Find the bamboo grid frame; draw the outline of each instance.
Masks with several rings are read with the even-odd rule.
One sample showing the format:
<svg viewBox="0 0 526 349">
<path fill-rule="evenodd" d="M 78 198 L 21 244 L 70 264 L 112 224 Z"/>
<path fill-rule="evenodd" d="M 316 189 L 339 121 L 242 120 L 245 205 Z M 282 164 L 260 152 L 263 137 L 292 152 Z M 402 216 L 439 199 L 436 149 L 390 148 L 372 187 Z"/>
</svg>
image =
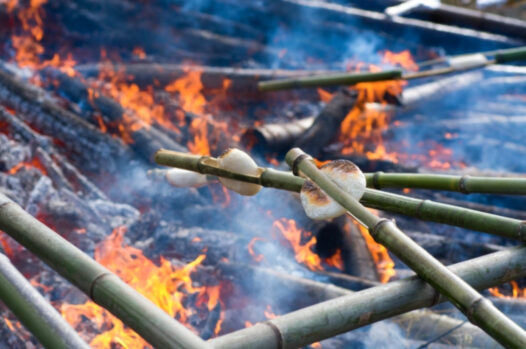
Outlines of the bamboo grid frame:
<svg viewBox="0 0 526 349">
<path fill-rule="evenodd" d="M 4 195 L 0 194 L 0 228 L 36 255 L 89 296 L 98 304 L 109 310 L 156 348 L 294 348 L 312 343 L 388 318 L 419 308 L 432 306 L 448 299 L 418 276 L 400 280 L 329 300 L 205 342 L 81 251 L 30 215 Z M 448 205 L 419 200 L 367 188 L 362 203 L 367 206 L 517 239 L 526 240 L 526 231 L 523 222 L 513 219 Z M 526 245 L 494 253 L 450 266 L 444 272 L 455 279 L 461 279 L 475 289 L 484 289 L 526 276 Z M 484 178 L 451 176 L 417 175 L 415 181 L 410 181 L 410 174 L 402 175 L 377 173 L 366 174 L 368 185 L 379 187 L 408 187 L 477 192 L 521 194 L 526 186 L 526 178 L 492 178 L 484 185 Z M 213 176 L 220 176 L 275 188 L 298 192 L 306 179 L 287 172 L 261 168 L 258 176 L 250 176 L 223 170 L 217 166 L 217 159 L 160 149 L 154 160 L 161 165 L 181 168 Z M 504 326 L 512 330 L 502 339 L 499 331 L 491 333 L 507 347 L 523 346 L 522 329 L 513 327 L 508 319 L 503 319 Z M 470 305 L 488 304 L 477 298 Z M 479 320 L 474 309 L 469 315 Z M 522 188 L 512 192 L 513 187 Z"/>
</svg>

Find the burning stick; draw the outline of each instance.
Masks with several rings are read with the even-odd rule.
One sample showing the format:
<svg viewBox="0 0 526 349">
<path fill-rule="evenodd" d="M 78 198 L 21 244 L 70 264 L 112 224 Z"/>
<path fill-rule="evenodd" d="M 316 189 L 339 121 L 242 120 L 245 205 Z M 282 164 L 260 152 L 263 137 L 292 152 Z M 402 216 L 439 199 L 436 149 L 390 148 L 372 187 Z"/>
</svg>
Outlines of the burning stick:
<svg viewBox="0 0 526 349">
<path fill-rule="evenodd" d="M 455 206 L 426 200 L 422 200 L 367 188 L 361 200 L 362 204 L 368 207 L 401 214 L 424 220 L 451 225 L 519 240 L 526 240 L 526 224 L 519 220 Z M 155 161 L 161 165 L 181 168 L 199 173 L 228 178 L 269 187 L 297 192 L 301 191 L 305 179 L 295 176 L 288 172 L 274 170 L 269 168 L 259 168 L 260 174 L 255 176 L 244 175 L 218 168 L 217 159 L 205 156 L 200 156 L 166 150 L 159 150 L 155 156 Z"/>
<path fill-rule="evenodd" d="M 402 173 L 389 173 L 377 172 L 375 173 L 366 174 L 367 186 L 377 189 L 386 188 L 410 188 L 440 190 L 453 191 L 460 192 L 465 194 L 476 193 L 506 194 L 517 195 L 526 195 L 526 178 L 497 178 L 445 175 Z"/>
<path fill-rule="evenodd" d="M 98 304 L 107 309 L 133 329 L 152 345 L 159 348 L 208 348 L 207 344 L 180 323 L 158 308 L 151 302 L 134 290 L 115 275 L 89 257 L 84 253 L 26 212 L 19 206 L 2 194 L 0 194 L 0 229 L 8 234 L 44 261 L 60 274 L 75 285 Z"/>
<path fill-rule="evenodd" d="M 351 85 L 363 82 L 370 82 L 401 79 L 406 80 L 410 80 L 441 75 L 473 69 L 479 68 L 491 65 L 526 59 L 526 46 L 512 49 L 496 51 L 493 59 L 489 59 L 485 56 L 481 54 L 476 54 L 471 56 L 458 56 L 462 58 L 468 57 L 469 59 L 458 59 L 450 67 L 433 69 L 414 73 L 404 73 L 399 69 L 376 72 L 346 73 L 327 75 L 320 75 L 290 79 L 272 80 L 261 82 L 258 85 L 260 91 L 271 91 L 315 87 L 342 85 Z"/>
<path fill-rule="evenodd" d="M 49 304 L 39 292 L 35 290 L 22 274 L 12 265 L 10 261 L 5 255 L 0 253 L 0 298 L 3 302 L 17 317 L 24 325 L 39 341 L 44 346 L 51 349 L 60 348 L 71 348 L 88 349 L 90 348 L 78 335 L 53 307 Z"/>
<path fill-rule="evenodd" d="M 474 323 L 500 343 L 507 347 L 526 347 L 526 332 L 502 313 L 488 300 L 483 297 L 468 284 L 444 266 L 396 227 L 392 221 L 378 217 L 361 205 L 356 198 L 342 189 L 341 184 L 332 180 L 311 161 L 309 156 L 298 148 L 294 148 L 286 154 L 286 160 L 296 173 L 300 171 L 317 185 L 331 198 L 341 205 L 360 222 L 367 227 L 375 240 L 386 247 L 419 275 L 424 280 L 445 296 Z"/>
<path fill-rule="evenodd" d="M 349 295 L 330 300 L 287 314 L 260 324 L 219 337 L 209 342 L 214 349 L 235 349 L 240 348 L 267 349 L 290 348 L 300 347 L 398 315 L 423 307 L 431 307 L 446 300 L 433 288 L 416 275 L 405 279 L 374 287 Z M 526 276 L 526 247 L 521 246 L 494 253 L 450 266 L 448 269 L 476 289 L 484 289 Z"/>
</svg>

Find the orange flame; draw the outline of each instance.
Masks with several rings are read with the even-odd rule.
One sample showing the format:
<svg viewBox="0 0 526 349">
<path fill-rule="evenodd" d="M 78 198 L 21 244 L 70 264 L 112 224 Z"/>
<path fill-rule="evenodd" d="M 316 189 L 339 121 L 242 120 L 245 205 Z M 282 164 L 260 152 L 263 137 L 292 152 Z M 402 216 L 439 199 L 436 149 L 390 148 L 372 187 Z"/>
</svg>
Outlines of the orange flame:
<svg viewBox="0 0 526 349">
<path fill-rule="evenodd" d="M 387 81 L 364 83 L 358 83 L 355 87 L 359 93 L 354 107 L 345 118 L 340 127 L 340 134 L 339 139 L 343 145 L 342 154 L 353 154 L 351 153 L 364 154 L 372 159 L 387 158 L 396 161 L 396 155 L 393 153 L 387 153 L 383 144 L 383 140 L 381 132 L 387 128 L 389 124 L 391 115 L 386 110 L 377 110 L 369 108 L 365 108 L 366 103 L 379 103 L 386 105 L 385 96 L 388 94 L 396 96 L 400 94 L 406 82 L 402 81 L 395 80 L 391 81 Z M 376 151 L 372 152 L 366 150 L 365 146 L 370 143 L 378 145 Z M 370 71 L 380 71 L 379 67 L 371 66 Z"/>
<path fill-rule="evenodd" d="M 183 323 L 187 322 L 188 318 L 196 312 L 190 308 L 185 308 L 184 303 L 189 295 L 197 295 L 197 306 L 203 304 L 210 310 L 214 308 L 220 300 L 220 286 L 194 286 L 190 274 L 202 263 L 206 256 L 201 254 L 195 260 L 180 268 L 175 267 L 168 261 L 161 257 L 159 267 L 144 256 L 141 250 L 124 244 L 124 234 L 126 230 L 123 226 L 118 228 L 100 244 L 96 247 L 94 256 L 97 261 L 112 271 L 132 287 L 145 296 L 171 316 L 176 318 Z M 63 304 L 61 310 L 64 317 L 69 323 L 76 327 L 82 322 L 84 317 L 89 318 L 102 333 L 91 340 L 90 345 L 94 348 L 108 348 L 114 345 L 119 345 L 125 348 L 143 348 L 147 345 L 140 337 L 105 310 L 101 308 L 90 300 L 84 304 L 77 305 Z M 185 324 L 191 329 L 191 325 Z"/>
<path fill-rule="evenodd" d="M 292 219 L 287 219 L 283 218 L 273 222 L 273 229 L 281 233 L 281 235 L 293 249 L 296 261 L 305 265 L 311 270 L 323 270 L 320 257 L 312 251 L 312 247 L 316 244 L 316 237 L 313 236 L 308 242 L 302 244 L 302 237 L 305 233 L 296 226 L 296 222 Z M 306 232 L 306 236 L 310 236 L 311 232 Z"/>
<path fill-rule="evenodd" d="M 509 284 L 511 285 L 512 291 L 511 290 L 511 295 L 502 293 L 498 287 L 490 288 L 488 290 L 493 296 L 501 298 L 526 298 L 526 288 L 520 288 L 517 282 L 512 280 Z"/>
<path fill-rule="evenodd" d="M 183 109 L 188 112 L 191 112 L 197 114 L 203 114 L 205 111 L 206 99 L 202 94 L 203 86 L 201 80 L 202 71 L 197 70 L 190 70 L 182 77 L 174 81 L 165 87 L 166 92 L 176 93 Z"/>
<path fill-rule="evenodd" d="M 256 253 L 254 250 L 254 246 L 257 241 L 265 241 L 265 239 L 258 237 L 254 237 L 249 243 L 247 247 L 250 255 L 251 255 L 254 261 L 254 262 L 258 263 L 264 260 L 265 259 L 264 255 L 260 254 L 256 254 Z"/>
<path fill-rule="evenodd" d="M 38 169 L 43 175 L 47 175 L 47 173 L 46 169 L 38 158 L 34 157 L 31 161 L 27 162 L 21 162 L 17 164 L 8 171 L 7 172 L 8 174 L 13 175 L 20 171 L 23 168 L 27 169 L 34 168 Z"/>
<path fill-rule="evenodd" d="M 342 270 L 344 269 L 344 265 L 341 253 L 341 249 L 338 249 L 335 254 L 330 257 L 324 259 L 324 261 L 328 266 Z"/>
<path fill-rule="evenodd" d="M 393 52 L 388 50 L 383 52 L 382 63 L 385 63 L 393 65 L 397 65 L 402 67 L 407 70 L 414 71 L 419 71 L 419 66 L 415 62 L 409 50 L 405 50 L 398 53 Z"/>
<path fill-rule="evenodd" d="M 377 270 L 380 278 L 380 282 L 387 283 L 396 273 L 394 268 L 395 264 L 389 255 L 387 249 L 383 246 L 374 241 L 366 228 L 359 224 L 355 222 L 355 224 L 358 224 L 360 231 L 366 242 L 371 255 L 376 265 Z"/>
<path fill-rule="evenodd" d="M 264 310 L 264 314 L 266 318 L 266 319 L 270 320 L 278 317 L 272 310 L 271 306 L 269 305 L 267 305 L 265 312 Z"/>
</svg>

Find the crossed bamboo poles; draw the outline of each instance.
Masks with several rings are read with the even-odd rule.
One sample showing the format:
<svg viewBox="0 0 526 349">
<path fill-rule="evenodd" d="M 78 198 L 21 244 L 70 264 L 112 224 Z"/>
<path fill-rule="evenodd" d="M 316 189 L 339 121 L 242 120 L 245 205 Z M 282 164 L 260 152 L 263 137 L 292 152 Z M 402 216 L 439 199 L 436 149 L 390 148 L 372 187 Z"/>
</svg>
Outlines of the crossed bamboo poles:
<svg viewBox="0 0 526 349">
<path fill-rule="evenodd" d="M 526 275 L 526 247 L 516 247 L 464 262 L 446 268 L 408 238 L 390 221 L 376 217 L 355 200 L 344 193 L 312 164 L 307 155 L 296 149 L 288 153 L 287 160 L 345 207 L 360 221 L 369 227 L 376 240 L 384 245 L 417 272 L 417 276 L 375 287 L 314 305 L 260 324 L 216 338 L 208 342 L 202 340 L 139 294 L 117 277 L 0 193 L 0 228 L 40 258 L 93 299 L 97 303 L 110 311 L 155 347 L 174 348 L 294 348 L 318 341 L 387 318 L 422 307 L 431 306 L 448 299 L 460 309 L 474 322 L 506 347 L 526 347 L 525 333 L 474 290 L 492 287 Z M 526 241 L 526 229 L 521 221 L 448 205 L 413 199 L 368 188 L 361 202 L 369 206 L 492 233 Z M 205 174 L 224 177 L 291 191 L 299 191 L 306 179 L 286 172 L 262 168 L 258 176 L 249 176 L 218 168 L 216 159 L 163 150 L 155 155 L 159 164 L 182 168 Z M 483 187 L 480 178 L 439 177 L 433 182 L 430 174 L 413 183 L 415 187 L 465 191 L 468 186 L 471 191 L 488 190 L 493 193 L 511 191 L 510 184 L 523 188 L 525 179 L 492 179 Z M 68 343 L 67 334 L 57 332 L 42 334 L 54 324 L 47 319 L 36 316 L 26 326 L 40 339 L 53 337 L 46 347 L 58 347 L 51 343 Z M 367 174 L 368 182 L 377 186 L 411 186 L 408 175 L 386 181 L 390 174 Z M 38 312 L 36 304 L 22 300 L 24 311 Z"/>
<path fill-rule="evenodd" d="M 360 222 L 367 227 L 375 240 L 385 246 L 418 274 L 421 279 L 429 283 L 435 290 L 435 297 L 444 296 L 466 315 L 470 321 L 479 326 L 501 344 L 507 347 L 516 348 L 526 347 L 526 332 L 510 320 L 464 280 L 435 259 L 397 228 L 394 222 L 375 216 L 354 198 L 339 188 L 337 184 L 324 175 L 311 160 L 309 156 L 296 148 L 287 153 L 286 160 L 295 173 L 301 173 L 321 188 L 324 192 L 341 205 Z M 432 202 L 412 199 L 368 189 L 361 201 L 375 207 L 469 228 L 483 228 L 481 230 L 522 240 L 526 239 L 523 222 L 512 219 Z M 305 333 L 305 329 L 313 330 L 314 323 L 304 319 L 323 318 L 325 322 L 330 313 L 326 303 L 324 307 L 308 308 L 299 316 L 285 315 L 292 317 L 296 323 L 275 321 L 285 327 L 277 327 L 278 339 L 275 334 L 276 324 L 262 325 L 256 329 L 239 331 L 215 340 L 216 347 L 233 347 L 235 341 L 246 346 L 250 341 L 250 347 L 293 347 L 305 339 L 316 341 L 325 338 L 326 333 L 314 335 Z M 216 159 L 162 150 L 155 155 L 155 160 L 158 164 L 181 168 L 205 174 L 229 178 L 276 188 L 299 191 L 306 179 L 285 172 L 262 168 L 258 176 L 249 176 L 218 168 Z M 452 190 L 466 191 L 469 179 L 465 177 L 458 178 L 440 177 L 433 182 L 429 176 L 421 178 L 416 187 L 427 187 L 430 181 L 433 185 Z M 496 179 L 491 180 L 489 184 L 497 192 L 499 187 L 517 183 L 523 185 L 526 180 L 518 179 L 500 181 Z M 345 323 L 350 320 L 342 315 L 342 303 L 335 300 L 338 310 L 332 308 Z M 382 174 L 369 175 L 369 180 L 379 185 Z M 361 316 L 368 313 L 370 318 L 374 312 L 364 312 L 363 305 L 358 307 Z M 472 191 L 480 184 L 480 179 L 470 182 Z M 287 336 L 292 336 L 291 345 L 281 345 L 287 340 Z M 351 316 L 356 309 L 352 308 L 347 315 Z M 396 185 L 406 185 L 407 179 L 401 184 L 399 180 Z M 354 327 L 364 326 L 363 322 Z"/>
</svg>

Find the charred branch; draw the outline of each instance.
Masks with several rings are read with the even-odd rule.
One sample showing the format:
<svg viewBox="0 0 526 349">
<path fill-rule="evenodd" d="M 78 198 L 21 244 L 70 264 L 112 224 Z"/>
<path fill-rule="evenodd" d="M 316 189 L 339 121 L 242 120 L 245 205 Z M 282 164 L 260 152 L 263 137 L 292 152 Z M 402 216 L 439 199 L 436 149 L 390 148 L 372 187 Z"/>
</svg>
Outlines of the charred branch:
<svg viewBox="0 0 526 349">
<path fill-rule="evenodd" d="M 117 171 L 117 161 L 125 161 L 129 156 L 127 148 L 121 141 L 101 132 L 93 126 L 74 114 L 64 109 L 44 94 L 45 92 L 5 72 L 0 69 L 0 101 L 18 112 L 18 116 L 35 128 L 44 133 L 60 140 L 62 148 L 71 153 L 76 165 L 88 171 L 95 172 L 103 168 L 109 172 Z"/>
</svg>

